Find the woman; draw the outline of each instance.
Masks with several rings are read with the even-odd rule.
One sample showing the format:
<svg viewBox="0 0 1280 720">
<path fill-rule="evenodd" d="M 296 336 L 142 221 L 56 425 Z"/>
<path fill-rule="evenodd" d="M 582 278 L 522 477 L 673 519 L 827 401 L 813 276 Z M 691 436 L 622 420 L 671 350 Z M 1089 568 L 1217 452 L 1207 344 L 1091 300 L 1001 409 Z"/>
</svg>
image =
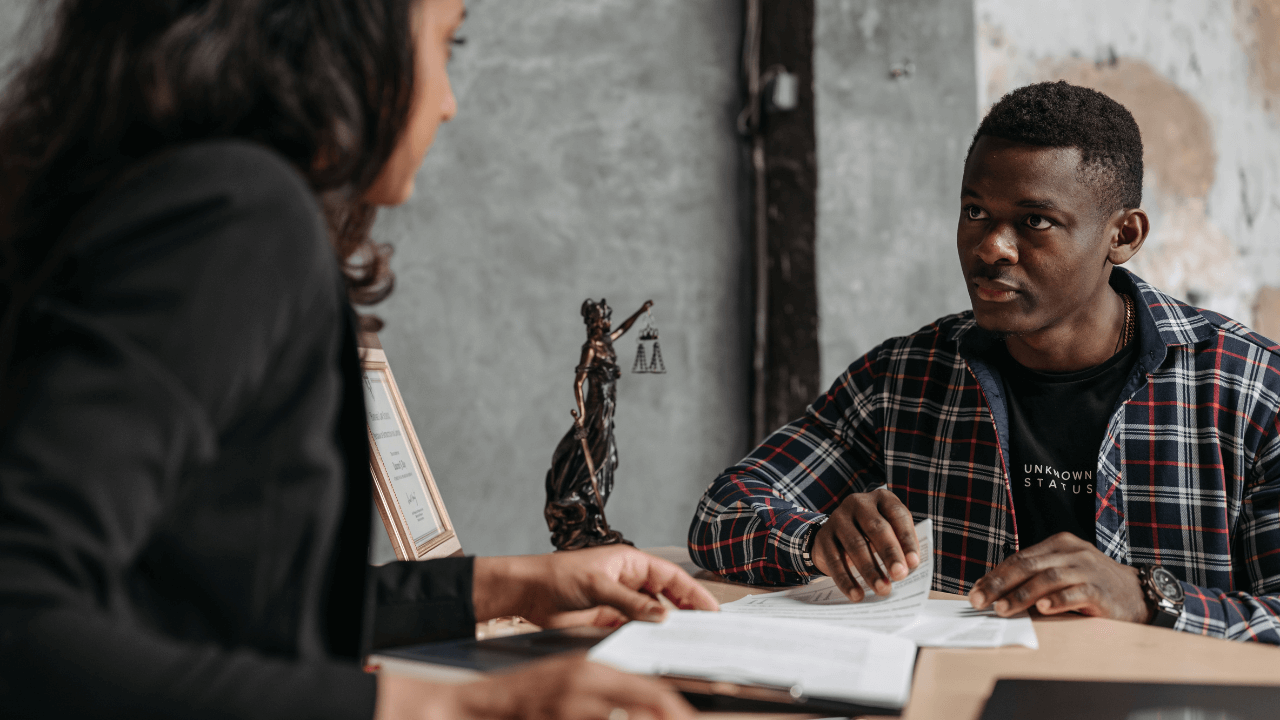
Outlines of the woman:
<svg viewBox="0 0 1280 720">
<path fill-rule="evenodd" d="M 501 678 L 452 687 L 360 672 L 357 663 L 366 645 L 468 635 L 476 619 L 518 613 L 545 625 L 658 618 L 660 594 L 682 607 L 713 608 L 715 602 L 679 569 L 624 547 L 555 555 L 366 565 L 370 503 L 367 444 L 350 300 L 375 303 L 391 291 L 386 252 L 367 238 L 374 206 L 402 203 L 438 125 L 456 109 L 444 65 L 463 13 L 462 0 L 63 0 L 41 51 L 10 81 L 0 113 L 0 599 L 0 717 L 582 717 L 685 717 L 690 710 L 664 686 L 572 658 L 553 660 Z"/>
<path fill-rule="evenodd" d="M 652 301 L 647 301 L 615 331 L 611 331 L 611 309 L 603 298 L 599 303 L 589 299 L 583 303 L 581 312 L 588 334 L 575 375 L 574 393 L 577 409 L 573 411 L 574 425 L 557 445 L 546 481 L 547 502 L 544 514 L 552 533 L 552 544 L 561 550 L 628 542 L 619 531 L 608 528 L 603 509 L 612 491 L 618 459 L 613 420 L 616 403 L 616 383 L 621 374 L 612 344 L 629 330 L 640 316 L 652 307 Z M 584 398 L 584 385 L 590 380 L 588 393 Z"/>
</svg>

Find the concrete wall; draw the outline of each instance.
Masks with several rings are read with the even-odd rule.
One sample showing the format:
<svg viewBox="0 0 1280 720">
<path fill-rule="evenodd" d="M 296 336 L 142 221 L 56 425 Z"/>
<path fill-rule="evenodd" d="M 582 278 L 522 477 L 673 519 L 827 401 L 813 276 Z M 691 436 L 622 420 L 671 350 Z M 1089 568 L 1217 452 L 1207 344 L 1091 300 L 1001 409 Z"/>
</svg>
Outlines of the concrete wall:
<svg viewBox="0 0 1280 720">
<path fill-rule="evenodd" d="M 969 3 L 950 0 L 818 0 L 815 61 L 819 171 L 818 244 L 821 354 L 824 380 L 830 382 L 854 360 L 888 337 L 909 333 L 940 316 L 970 307 L 955 251 L 955 226 L 959 210 L 959 186 L 965 151 L 975 126 L 976 104 L 972 9 Z"/>
<path fill-rule="evenodd" d="M 1166 291 L 1238 319 L 1273 337 L 1280 336 L 1280 247 L 1275 231 L 1280 215 L 1280 2 L 1216 0 L 1077 0 L 1069 4 L 1047 0 L 976 0 L 979 104 L 984 109 L 1010 89 L 1035 81 L 1060 78 L 1097 88 L 1127 106 L 1138 121 L 1144 139 L 1144 205 L 1154 221 L 1150 239 L 1130 265 L 1133 270 Z"/>
<path fill-rule="evenodd" d="M 619 321 L 652 297 L 668 375 L 631 375 L 635 335 L 624 336 L 617 346 L 623 368 L 617 417 L 620 458 L 616 490 L 607 507 L 610 523 L 639 545 L 683 544 L 696 500 L 714 476 L 745 453 L 747 407 L 741 283 L 744 263 L 737 197 L 738 153 L 732 128 L 738 102 L 739 3 L 735 0 L 557 0 L 534 4 L 471 0 L 460 47 L 450 68 L 460 108 L 456 121 L 443 128 L 418 177 L 416 196 L 405 206 L 381 216 L 374 235 L 396 245 L 397 292 L 379 311 L 388 324 L 381 338 L 465 551 L 486 554 L 550 550 L 543 514 L 545 476 L 555 444 L 571 424 L 573 371 L 586 333 L 578 310 L 585 297 L 607 297 Z"/>
</svg>

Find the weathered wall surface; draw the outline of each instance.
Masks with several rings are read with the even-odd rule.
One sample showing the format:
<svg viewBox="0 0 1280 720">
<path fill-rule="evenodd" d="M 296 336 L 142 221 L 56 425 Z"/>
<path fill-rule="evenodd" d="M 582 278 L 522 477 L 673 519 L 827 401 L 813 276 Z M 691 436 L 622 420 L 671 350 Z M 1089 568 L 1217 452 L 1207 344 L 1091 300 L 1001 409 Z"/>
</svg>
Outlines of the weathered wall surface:
<svg viewBox="0 0 1280 720">
<path fill-rule="evenodd" d="M 1280 251 L 1275 229 L 1280 221 L 1280 5 L 1276 0 L 1134 0 L 1123 3 L 1095 0 L 1062 3 L 1049 0 L 975 0 L 980 108 L 984 111 L 1006 91 L 1031 82 L 1061 78 L 1101 90 L 1125 105 L 1134 115 L 1144 136 L 1144 205 L 1154 224 L 1148 243 L 1130 265 L 1135 272 L 1172 294 L 1229 315 L 1274 337 L 1280 334 Z"/>
<path fill-rule="evenodd" d="M 451 70 L 460 110 L 455 122 L 443 128 L 419 175 L 416 195 L 407 205 L 381 216 L 374 235 L 396 245 L 397 292 L 379 311 L 386 321 L 383 344 L 465 550 L 485 554 L 550 550 L 543 512 L 545 475 L 553 449 L 571 423 L 573 373 L 586 332 L 578 310 L 585 297 L 608 298 L 618 322 L 652 297 L 668 375 L 631 375 L 636 346 L 634 332 L 616 344 L 625 373 L 619 383 L 617 422 L 621 463 L 608 513 L 611 523 L 639 545 L 682 544 L 696 500 L 715 475 L 745 452 L 747 407 L 741 284 L 743 272 L 737 191 L 738 157 L 733 127 L 738 101 L 739 3 L 734 0 L 699 1 L 561 0 L 527 4 L 473 0 Z"/>
<path fill-rule="evenodd" d="M 818 0 L 815 62 L 819 168 L 818 249 L 822 370 L 826 382 L 831 381 L 855 359 L 888 337 L 909 333 L 938 317 L 970 307 L 954 247 L 964 153 L 976 124 L 976 95 L 971 4 L 946 0 Z"/>
</svg>

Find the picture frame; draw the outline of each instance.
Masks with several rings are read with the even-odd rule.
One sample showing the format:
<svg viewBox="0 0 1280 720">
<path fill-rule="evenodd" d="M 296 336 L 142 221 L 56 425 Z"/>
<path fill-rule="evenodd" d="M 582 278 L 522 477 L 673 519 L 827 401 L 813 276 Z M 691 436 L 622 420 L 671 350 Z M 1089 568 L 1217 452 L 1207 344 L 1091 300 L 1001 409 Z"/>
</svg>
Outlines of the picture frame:
<svg viewBox="0 0 1280 720">
<path fill-rule="evenodd" d="M 374 503 L 382 520 L 397 560 L 422 560 L 462 555 L 461 546 L 404 404 L 385 354 L 376 336 L 367 333 L 361 335 L 359 347 L 365 397 Z"/>
</svg>

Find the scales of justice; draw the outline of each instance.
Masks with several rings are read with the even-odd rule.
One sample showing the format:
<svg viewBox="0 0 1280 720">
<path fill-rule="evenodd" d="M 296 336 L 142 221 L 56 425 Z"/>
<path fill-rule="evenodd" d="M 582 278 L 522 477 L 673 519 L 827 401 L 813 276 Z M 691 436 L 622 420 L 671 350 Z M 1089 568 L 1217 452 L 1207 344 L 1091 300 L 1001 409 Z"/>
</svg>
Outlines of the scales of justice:
<svg viewBox="0 0 1280 720">
<path fill-rule="evenodd" d="M 658 340 L 658 333 L 651 310 L 653 301 L 647 301 L 615 330 L 611 328 L 611 309 L 604 298 L 597 302 L 587 298 L 581 309 L 587 335 L 575 373 L 574 394 L 577 407 L 571 413 L 573 424 L 557 445 L 546 478 L 547 499 L 544 514 L 557 551 L 620 543 L 630 544 L 619 531 L 610 528 L 603 509 L 613 488 L 618 459 L 614 427 L 617 380 L 622 376 L 613 344 L 643 316 L 645 321 L 639 335 L 637 355 L 632 368 L 632 373 L 661 374 L 666 372 Z M 652 342 L 652 354 L 646 358 L 645 342 Z"/>
</svg>

